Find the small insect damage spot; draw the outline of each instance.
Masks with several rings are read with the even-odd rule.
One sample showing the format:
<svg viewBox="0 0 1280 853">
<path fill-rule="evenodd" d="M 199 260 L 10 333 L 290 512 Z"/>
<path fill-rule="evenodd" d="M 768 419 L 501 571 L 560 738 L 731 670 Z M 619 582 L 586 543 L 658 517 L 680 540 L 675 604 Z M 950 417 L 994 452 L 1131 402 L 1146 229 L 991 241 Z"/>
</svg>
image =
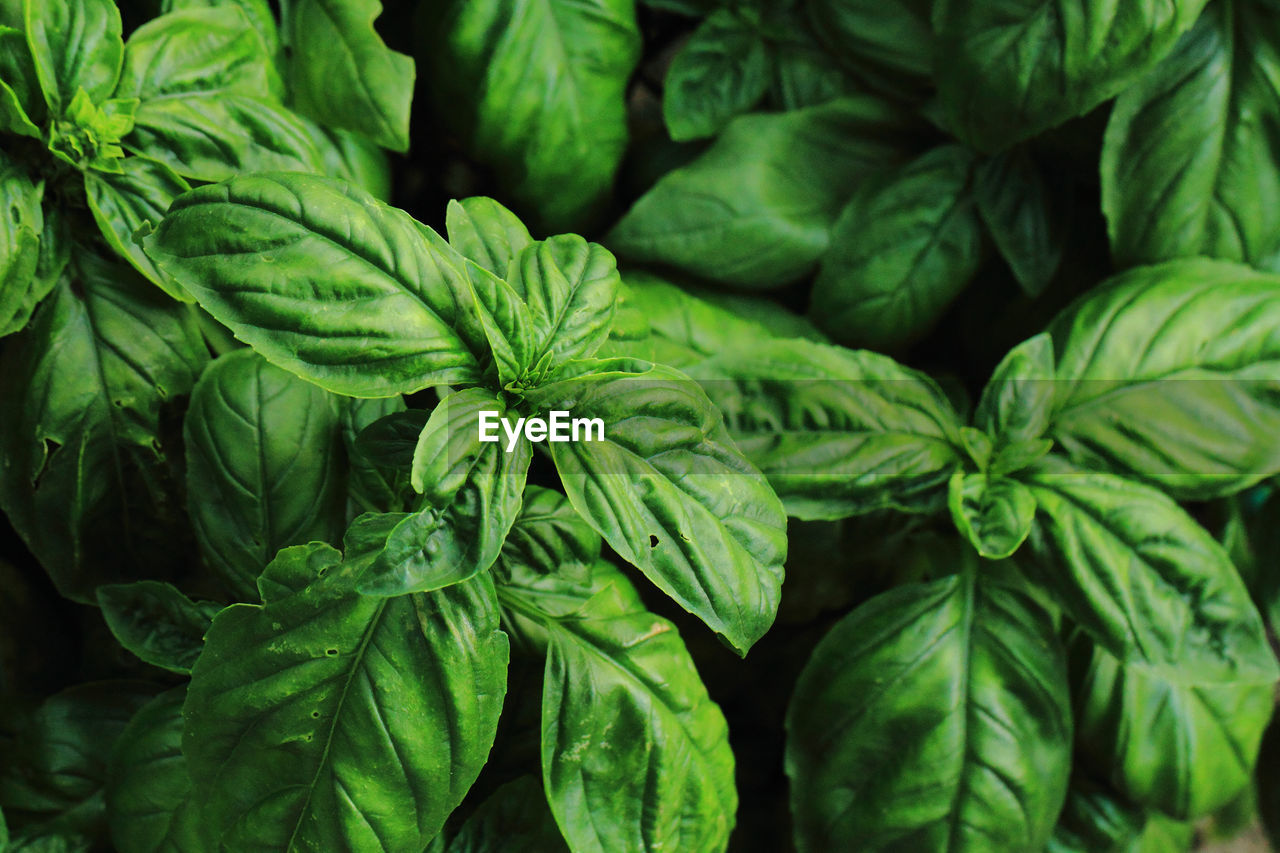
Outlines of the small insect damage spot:
<svg viewBox="0 0 1280 853">
<path fill-rule="evenodd" d="M 659 539 L 655 534 L 650 534 L 649 541 L 651 549 L 657 547 L 659 543 Z"/>
<path fill-rule="evenodd" d="M 336 657 L 339 653 L 339 649 L 332 647 L 325 649 L 325 655 L 331 657 Z"/>
</svg>

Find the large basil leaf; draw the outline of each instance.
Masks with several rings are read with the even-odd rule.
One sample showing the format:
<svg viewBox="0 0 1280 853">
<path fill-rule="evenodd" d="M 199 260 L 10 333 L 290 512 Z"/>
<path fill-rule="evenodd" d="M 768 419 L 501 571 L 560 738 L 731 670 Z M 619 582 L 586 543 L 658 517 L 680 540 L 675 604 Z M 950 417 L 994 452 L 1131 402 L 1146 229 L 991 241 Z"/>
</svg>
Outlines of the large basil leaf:
<svg viewBox="0 0 1280 853">
<path fill-rule="evenodd" d="M 165 455 L 168 436 L 161 432 L 162 408 L 174 398 L 189 392 L 208 357 L 193 317 L 129 269 L 101 258 L 83 246 L 77 253 L 76 267 L 39 311 L 30 329 L 7 351 L 0 369 L 0 468 L 0 506 L 64 595 L 89 602 L 97 585 L 156 573 L 188 562 L 182 546 L 186 524 L 176 475 Z"/>
<path fill-rule="evenodd" d="M 415 391 L 437 383 L 474 381 L 480 377 L 475 352 L 487 346 L 474 314 L 466 272 L 458 255 L 434 232 L 355 187 L 313 175 L 246 176 L 180 196 L 146 246 L 148 255 L 193 295 L 209 312 L 274 363 L 340 394 L 375 397 Z"/>
<path fill-rule="evenodd" d="M 1280 674 L 1257 611 L 1225 550 L 1169 497 L 1154 489 L 1113 475 L 1084 471 L 1051 459 L 1023 475 L 1039 506 L 1031 541 L 1043 570 L 1039 575 L 1067 612 L 1104 647 L 1127 663 L 1138 664 L 1173 682 L 1201 685 L 1235 682 L 1272 683 Z"/>
<path fill-rule="evenodd" d="M 723 636 L 742 654 L 767 630 L 776 615 L 786 546 L 784 509 L 760 472 L 742 455 L 727 432 L 718 411 L 695 382 L 675 370 L 647 363 L 620 361 L 585 364 L 583 375 L 548 384 L 530 393 L 530 401 L 543 411 L 565 410 L 577 418 L 600 418 L 605 425 L 603 440 L 549 443 L 550 452 L 570 501 L 620 556 L 640 568 L 657 586 Z"/>
<path fill-rule="evenodd" d="M 905 368 L 886 356 L 797 340 L 775 339 L 727 347 L 692 371 L 723 414 L 730 433 L 746 456 L 765 473 L 790 515 L 807 519 L 832 519 L 888 508 L 911 512 L 933 512 L 945 508 L 947 480 L 960 464 L 958 417 L 938 386 L 924 374 Z"/>
<path fill-rule="evenodd" d="M 710 280 L 740 287 L 761 288 L 777 287 L 807 275 L 828 246 L 830 228 L 855 187 L 867 177 L 902 160 L 914 142 L 914 124 L 907 114 L 883 101 L 865 96 L 845 98 L 815 107 L 779 114 L 747 115 L 732 121 L 711 147 L 691 163 L 665 175 L 631 209 L 606 237 L 606 244 L 624 258 L 663 264 Z"/>
<path fill-rule="evenodd" d="M 360 566 L 342 563 L 339 552 L 316 543 L 284 550 L 264 574 L 265 605 L 234 605 L 217 616 L 193 673 L 186 704 L 183 745 L 210 830 L 227 847 L 238 850 L 423 849 L 462 798 L 488 756 L 506 688 L 507 639 L 498 626 L 497 603 L 491 582 L 485 577 L 434 594 L 381 599 L 360 596 L 353 588 Z"/>
<path fill-rule="evenodd" d="M 607 199 L 628 138 L 624 92 L 639 57 L 640 39 L 632 0 L 450 0 L 437 6 L 440 18 L 427 24 L 436 39 L 429 50 L 434 63 L 432 80 L 441 114 L 468 139 L 471 154 L 493 167 L 502 185 L 541 228 L 551 232 L 573 229 L 591 219 Z"/>
<path fill-rule="evenodd" d="M 96 595 L 104 620 L 121 645 L 145 662 L 187 676 L 203 645 L 203 638 L 214 615 L 223 607 L 211 601 L 192 601 L 173 585 L 154 581 L 140 581 L 130 584 L 104 585 L 97 588 Z"/>
<path fill-rule="evenodd" d="M 1274 682 L 1243 679 L 1237 682 L 1201 685 L 1175 682 L 1140 665 L 1126 664 L 1082 637 L 1072 650 L 1072 664 L 1080 670 L 1074 686 L 1078 743 L 1086 761 L 1132 801 L 1183 819 L 1203 816 L 1226 804 L 1251 782 L 1262 736 L 1273 711 Z"/>
<path fill-rule="evenodd" d="M 9 17 L 14 20 L 0 22 L 0 64 L 0 129 L 37 139 L 43 139 L 39 125 L 43 125 L 47 115 L 47 109 L 21 19 L 21 9 L 11 9 Z"/>
<path fill-rule="evenodd" d="M 798 850 L 1040 850 L 1047 841 L 1065 797 L 1071 761 L 1071 722 L 1066 663 L 1048 615 L 1023 591 L 999 583 L 993 575 L 972 570 L 930 583 L 902 587 L 872 599 L 837 624 L 818 646 L 801 675 L 787 717 L 787 765 Z"/>
<path fill-rule="evenodd" d="M 979 212 L 993 241 L 1020 285 L 1029 296 L 1035 297 L 1044 292 L 1060 267 L 1064 254 L 1070 214 L 1069 197 L 1052 194 L 1040 168 L 1024 147 L 1019 147 L 986 160 L 977 167 L 973 189 Z"/>
<path fill-rule="evenodd" d="M 160 10 L 165 13 L 186 9 L 203 8 L 236 7 L 243 13 L 260 36 L 269 53 L 275 55 L 280 48 L 280 39 L 271 3 L 267 0 L 160 0 Z"/>
<path fill-rule="evenodd" d="M 1104 467 L 1152 482 L 1179 498 L 1202 499 L 1234 493 L 1280 471 L 1280 402 L 1280 339 L 1274 332 L 1280 321 L 1280 276 L 1260 274 L 1237 264 L 1193 259 L 1134 270 L 1095 290 L 1059 316 L 1048 330 L 1055 341 L 1058 380 L 1051 436 L 1074 460 L 1090 467 Z"/>
<path fill-rule="evenodd" d="M 524 224 L 510 211 L 495 200 L 485 197 L 474 197 L 448 203 L 446 225 L 449 242 L 454 249 L 484 269 L 501 279 L 506 279 L 512 262 L 533 240 Z"/>
<path fill-rule="evenodd" d="M 31 714 L 20 722 L 0 752 L 0 803 L 13 834 L 11 850 L 41 850 L 41 838 L 84 838 L 82 846 L 69 844 L 64 848 L 51 845 L 53 851 L 101 849 L 106 845 L 107 830 L 103 788 L 107 781 L 108 763 L 114 745 L 136 710 L 147 703 L 157 691 L 152 685 L 137 681 L 101 681 L 77 685 L 48 698 Z"/>
<path fill-rule="evenodd" d="M 877 349 L 894 348 L 911 342 L 929 330 L 977 271 L 982 253 L 982 228 L 970 189 L 973 167 L 972 155 L 960 146 L 945 146 L 859 187 L 833 227 L 830 250 L 824 256 L 812 295 L 811 316 L 835 341 Z"/>
<path fill-rule="evenodd" d="M 415 74 L 414 59 L 388 49 L 373 27 L 383 8 L 379 0 L 293 0 L 288 5 L 289 72 L 295 108 L 328 125 L 363 134 L 384 147 L 403 152 L 409 149 L 409 114 Z"/>
<path fill-rule="evenodd" d="M 187 690 L 183 687 L 168 691 L 155 698 L 136 713 L 122 732 L 110 757 L 105 795 L 113 844 L 122 853 L 203 853 L 213 849 L 205 835 L 205 826 L 200 817 L 199 801 L 192 796 L 192 784 L 181 749 L 183 726 L 182 709 Z"/>
<path fill-rule="evenodd" d="M 374 522 L 389 525 L 396 518 L 383 546 L 358 585 L 363 594 L 389 596 L 438 589 L 464 581 L 489 568 L 497 559 L 505 538 L 518 514 L 532 453 L 529 443 L 521 439 L 510 451 L 500 428 L 497 443 L 481 442 L 479 428 L 481 412 L 493 412 L 500 418 L 511 415 L 506 406 L 490 392 L 482 389 L 468 389 L 451 394 L 439 403 L 421 433 L 412 457 L 411 484 L 423 497 L 423 508 L 415 513 Z"/>
<path fill-rule="evenodd" d="M 579 515 L 564 495 L 546 488 L 530 486 L 526 491 L 520 513 L 503 546 L 499 564 L 508 575 L 524 571 L 519 584 L 528 592 L 534 585 L 526 571 L 549 576 L 565 574 L 570 566 L 586 567 L 600 561 L 601 541 L 588 522 Z M 582 603 L 576 596 L 570 604 L 568 613 Z"/>
<path fill-rule="evenodd" d="M 43 186 L 31 180 L 23 168 L 0 151 L 0 213 L 8 218 L 7 228 L 0 229 L 0 338 L 26 326 L 39 300 L 45 296 L 48 290 L 37 276 L 44 220 L 42 208 Z"/>
<path fill-rule="evenodd" d="M 504 853 L 511 850 L 529 851 L 533 853 L 567 853 L 568 849 L 548 807 L 542 784 L 534 776 L 522 776 L 514 781 L 501 786 L 480 805 L 443 849 L 449 853 Z"/>
<path fill-rule="evenodd" d="M 999 4 L 976 0 L 939 0 L 932 13 L 937 37 L 935 67 L 942 70 L 936 80 L 955 132 L 984 152 L 998 150 L 1086 112 L 1121 91 L 1171 51 L 1177 38 L 1192 25 L 1207 0 L 1134 0 L 1118 3 L 1107 0 L 1086 0 L 1064 6 L 1047 0 L 1011 0 Z"/>
<path fill-rule="evenodd" d="M 608 563 L 596 562 L 575 604 L 563 583 L 548 589 L 549 578 L 534 572 L 513 572 L 499 588 L 499 597 L 517 623 L 532 620 L 544 633 L 547 655 L 542 704 L 542 763 L 548 798 L 562 832 L 574 851 L 723 850 L 735 818 L 737 799 L 726 723 L 716 704 L 712 703 L 673 624 L 646 611 L 633 586 Z"/>
<path fill-rule="evenodd" d="M 982 393 L 974 417 L 977 426 L 991 434 L 1000 446 L 1039 439 L 1049 427 L 1056 390 L 1053 342 L 1049 334 L 1041 333 L 1014 347 L 997 366 Z"/>
<path fill-rule="evenodd" d="M 78 90 L 83 89 L 96 105 L 109 97 L 120 73 L 123 52 L 121 17 L 114 0 L 24 0 L 25 26 L 34 67 L 50 111 L 55 116 L 62 114 L 70 105 Z"/>
<path fill-rule="evenodd" d="M 121 173 L 108 173 L 96 170 L 85 170 L 85 189 L 87 203 L 108 245 L 150 281 L 178 300 L 190 302 L 190 298 L 181 288 L 159 271 L 133 237 L 140 229 L 158 224 L 174 199 L 191 188 L 188 183 L 162 163 L 139 155 L 121 159 Z"/>
<path fill-rule="evenodd" d="M 839 60 L 857 70 L 870 68 L 892 77 L 897 85 L 919 90 L 927 85 L 932 71 L 933 34 L 929 24 L 933 0 L 812 0 L 807 6 L 816 32 L 830 47 Z"/>
<path fill-rule="evenodd" d="M 337 542 L 343 528 L 346 488 L 341 467 L 338 401 L 322 389 L 272 365 L 248 348 L 215 359 L 196 385 L 183 427 L 188 467 L 188 508 L 195 533 L 209 566 L 243 601 L 256 599 L 256 579 L 280 548 L 316 540 Z"/>
<path fill-rule="evenodd" d="M 180 96 L 194 97 L 217 91 L 234 91 L 266 98 L 283 97 L 283 86 L 261 35 L 251 24 L 244 11 L 234 4 L 207 8 L 189 8 L 163 15 L 144 24 L 131 34 L 125 47 L 122 73 L 114 95 L 118 98 L 137 98 L 144 102 Z"/>
<path fill-rule="evenodd" d="M 764 38 L 758 13 L 752 9 L 718 9 L 707 17 L 672 61 L 668 70 L 663 92 L 663 115 L 672 138 L 680 141 L 712 136 L 731 118 L 752 108 L 763 98 L 769 86 L 772 63 L 768 45 Z"/>
<path fill-rule="evenodd" d="M 1230 1 L 1213 4 L 1161 65 L 1120 96 L 1110 118 L 1101 163 L 1103 198 L 1115 258 L 1125 266 L 1199 254 L 1262 265 L 1280 250 L 1280 164 L 1272 143 L 1280 132 L 1280 27 L 1273 11 L 1247 2 Z"/>
</svg>

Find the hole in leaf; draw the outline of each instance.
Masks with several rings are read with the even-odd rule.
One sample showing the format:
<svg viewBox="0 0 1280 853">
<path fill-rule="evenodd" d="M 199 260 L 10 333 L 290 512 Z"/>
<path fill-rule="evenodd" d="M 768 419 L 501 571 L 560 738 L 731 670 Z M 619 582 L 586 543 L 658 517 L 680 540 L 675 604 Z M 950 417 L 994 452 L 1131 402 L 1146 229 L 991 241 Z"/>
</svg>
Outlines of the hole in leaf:
<svg viewBox="0 0 1280 853">
<path fill-rule="evenodd" d="M 330 657 L 338 655 L 339 651 L 337 648 L 331 648 L 333 647 L 325 649 L 325 654 Z"/>
<path fill-rule="evenodd" d="M 650 540 L 650 548 L 656 548 L 659 543 L 659 538 L 655 535 L 651 534 L 649 538 Z"/>
<path fill-rule="evenodd" d="M 315 719 L 317 719 L 321 716 L 320 711 L 314 709 L 311 713 L 311 717 Z"/>
</svg>

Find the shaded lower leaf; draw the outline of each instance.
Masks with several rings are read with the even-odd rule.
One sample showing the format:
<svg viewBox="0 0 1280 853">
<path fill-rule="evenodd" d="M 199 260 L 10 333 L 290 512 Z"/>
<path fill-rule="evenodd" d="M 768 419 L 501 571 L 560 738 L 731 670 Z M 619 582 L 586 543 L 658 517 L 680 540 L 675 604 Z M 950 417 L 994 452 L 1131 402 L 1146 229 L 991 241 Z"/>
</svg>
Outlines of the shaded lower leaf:
<svg viewBox="0 0 1280 853">
<path fill-rule="evenodd" d="M 540 780 L 532 776 L 523 776 L 498 788 L 467 820 L 443 849 L 450 853 L 505 853 L 511 849 L 531 853 L 567 853 L 568 849 L 552 816 Z"/>
<path fill-rule="evenodd" d="M 203 646 L 203 639 L 214 616 L 223 606 L 211 601 L 193 601 L 171 584 L 153 581 L 139 581 L 131 584 L 107 585 L 98 587 L 96 594 L 104 619 L 118 641 L 128 650 L 145 662 L 181 674 L 188 675 Z"/>
</svg>

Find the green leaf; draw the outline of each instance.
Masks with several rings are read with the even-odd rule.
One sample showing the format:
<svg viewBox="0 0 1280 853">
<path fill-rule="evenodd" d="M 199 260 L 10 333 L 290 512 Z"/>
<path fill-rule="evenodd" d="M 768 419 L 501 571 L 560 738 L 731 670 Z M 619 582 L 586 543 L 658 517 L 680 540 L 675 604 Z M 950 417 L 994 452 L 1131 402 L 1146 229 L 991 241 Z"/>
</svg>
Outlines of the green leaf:
<svg viewBox="0 0 1280 853">
<path fill-rule="evenodd" d="M 1239 682 L 1208 684 L 1181 683 L 1141 665 L 1127 664 L 1081 637 L 1072 649 L 1075 702 L 1078 742 L 1085 761 L 1132 801 L 1185 820 L 1205 815 L 1224 805 L 1251 782 L 1259 744 L 1274 707 L 1274 682 L 1242 678 Z"/>
<path fill-rule="evenodd" d="M 443 239 L 401 211 L 382 204 L 354 186 L 316 176 L 282 175 L 241 177 L 220 185 L 200 188 L 179 198 L 146 246 L 148 255 L 192 294 L 215 317 L 272 362 L 330 390 L 353 396 L 385 396 L 416 391 L 437 383 L 475 382 L 480 376 L 475 351 L 487 346 L 474 314 L 465 267 Z"/>
<path fill-rule="evenodd" d="M 935 68 L 947 70 L 936 78 L 952 128 L 961 138 L 983 151 L 996 151 L 1083 114 L 1125 89 L 1167 55 L 1180 35 L 1194 23 L 1206 0 L 1136 0 L 1118 4 L 1102 0 L 1085 0 L 1065 8 L 1043 0 L 1016 0 L 996 5 L 979 0 L 939 0 L 932 13 L 936 39 Z"/>
<path fill-rule="evenodd" d="M 622 258 L 663 265 L 727 285 L 756 289 L 776 287 L 806 276 L 829 246 L 829 231 L 850 194 L 868 175 L 902 161 L 918 135 L 912 119 L 899 108 L 864 95 L 787 113 L 742 116 L 732 121 L 711 147 L 692 162 L 665 175 L 637 202 L 607 236 L 604 242 Z"/>
<path fill-rule="evenodd" d="M 570 566 L 588 567 L 599 561 L 602 542 L 592 527 L 574 508 L 566 496 L 553 490 L 531 485 L 526 490 L 520 512 L 504 543 L 499 560 L 504 577 L 519 577 L 518 584 L 527 589 L 533 586 L 529 573 L 548 576 L 566 572 Z"/>
<path fill-rule="evenodd" d="M 940 388 L 927 375 L 904 367 L 885 356 L 798 340 L 776 339 L 737 344 L 704 362 L 694 373 L 723 414 L 729 431 L 745 455 L 765 473 L 790 515 L 806 519 L 832 519 L 888 508 L 909 512 L 935 512 L 944 509 L 947 480 L 962 461 L 957 449 L 960 420 Z"/>
<path fill-rule="evenodd" d="M 129 584 L 98 586 L 96 595 L 104 620 L 121 645 L 145 662 L 181 674 L 188 675 L 203 646 L 203 639 L 211 621 L 223 605 L 207 601 L 193 601 L 172 585 L 154 581 L 140 581 Z"/>
<path fill-rule="evenodd" d="M 551 353 L 544 351 L 542 359 L 537 356 L 535 320 L 524 298 L 507 282 L 468 259 L 466 263 L 478 316 L 491 352 L 500 387 L 519 395 L 525 387 L 540 383 L 551 361 Z M 612 303 L 605 309 L 612 313 Z"/>
<path fill-rule="evenodd" d="M 1073 776 L 1067 798 L 1053 835 L 1046 849 L 1046 853 L 1127 853 L 1143 831 L 1147 816 L 1138 808 L 1077 772 Z"/>
<path fill-rule="evenodd" d="M 78 601 L 91 602 L 96 585 L 153 576 L 188 562 L 184 545 L 187 522 L 181 506 L 178 475 L 166 457 L 168 436 L 161 433 L 162 411 L 174 398 L 189 393 L 208 356 L 193 317 L 127 268 L 80 248 L 75 267 L 44 304 L 29 329 L 9 347 L 0 366 L 0 394 L 8 415 L 0 420 L 0 506 L 63 594 Z"/>
<path fill-rule="evenodd" d="M 930 28 L 931 0 L 813 0 L 808 8 L 815 31 L 840 61 L 856 70 L 871 69 L 895 80 L 895 84 L 915 91 L 927 87 L 932 72 L 933 34 Z"/>
<path fill-rule="evenodd" d="M 269 364 L 252 350 L 242 349 L 216 359 L 196 384 L 183 427 L 188 467 L 188 511 L 208 566 L 242 599 L 256 599 L 256 579 L 280 548 L 316 540 L 336 542 L 341 537 L 346 489 L 341 466 L 338 405 L 336 399 L 322 389 Z"/>
<path fill-rule="evenodd" d="M 423 497 L 423 509 L 399 518 L 387 534 L 386 542 L 358 585 L 362 594 L 389 596 L 439 589 L 468 579 L 490 568 L 499 555 L 504 539 L 518 515 L 532 453 L 529 442 L 521 440 L 509 451 L 506 436 L 499 435 L 496 443 L 488 444 L 480 440 L 479 417 L 486 410 L 501 418 L 512 414 L 490 391 L 469 389 L 452 394 L 439 403 L 422 431 L 412 458 L 411 484 Z"/>
<path fill-rule="evenodd" d="M 1039 510 L 1031 538 L 1041 570 L 1040 578 L 1068 614 L 1115 656 L 1174 682 L 1207 685 L 1231 682 L 1273 683 L 1280 674 L 1257 611 L 1224 549 L 1171 499 L 1155 489 L 1113 475 L 1084 471 L 1052 458 L 1021 477 L 1034 495 Z"/>
<path fill-rule="evenodd" d="M 405 409 L 403 403 L 390 413 L 373 421 L 356 433 L 354 448 L 365 459 L 381 468 L 410 470 L 413 465 L 414 454 L 423 431 L 427 424 L 431 413 L 417 409 Z"/>
<path fill-rule="evenodd" d="M 44 228 L 44 218 L 42 209 L 43 185 L 32 181 L 23 168 L 0 151 L 0 212 L 8 221 L 8 227 L 0 230 L 0 337 L 16 332 L 25 326 L 39 301 L 49 290 L 37 276 L 40 253 L 40 238 Z"/>
<path fill-rule="evenodd" d="M 531 363 L 536 365 L 549 356 L 549 367 L 554 370 L 573 360 L 591 358 L 609 335 L 620 280 L 613 255 L 607 250 L 576 235 L 560 235 L 525 247 L 513 264 L 509 278 L 512 287 L 527 303 L 532 324 L 533 345 Z"/>
<path fill-rule="evenodd" d="M 1067 200 L 1051 194 L 1040 170 L 1025 149 L 1017 148 L 985 160 L 977 168 L 973 190 L 980 215 L 997 248 L 1025 293 L 1034 298 L 1043 293 L 1059 269 L 1066 249 L 1067 215 L 1062 209 Z"/>
<path fill-rule="evenodd" d="M 569 500 L 621 557 L 641 569 L 651 581 L 744 653 L 768 629 L 776 613 L 786 547 L 784 510 L 763 476 L 740 452 L 726 430 L 720 414 L 696 383 L 674 370 L 650 363 L 618 361 L 583 364 L 583 375 L 548 384 L 531 393 L 530 401 L 542 411 L 565 410 L 577 418 L 601 418 L 606 426 L 604 440 L 548 444 Z"/>
<path fill-rule="evenodd" d="M 801 851 L 857 850 L 1039 850 L 1047 842 L 1065 797 L 1071 761 L 1071 721 L 1066 664 L 1048 615 L 1024 592 L 973 569 L 929 583 L 909 585 L 875 597 L 843 619 L 823 639 L 802 672 L 787 717 L 787 756 L 797 848 Z"/>
<path fill-rule="evenodd" d="M 24 29 L 8 26 L 0 26 L 0 130 L 42 140 L 42 134 L 37 124 L 43 124 L 46 118 L 46 105 Z"/>
<path fill-rule="evenodd" d="M 1053 340 L 1049 334 L 1041 333 L 1018 345 L 1008 353 L 996 368 L 984 389 L 974 416 L 974 423 L 993 436 L 1001 446 L 1040 438 L 1050 426 L 1056 390 Z"/>
<path fill-rule="evenodd" d="M 121 70 L 123 47 L 120 14 L 113 0 L 23 0 L 25 25 L 28 43 L 37 76 L 50 112 L 56 116 L 69 106 L 78 89 L 83 89 L 96 105 L 111 96 Z"/>
<path fill-rule="evenodd" d="M 1280 32 L 1273 11 L 1251 3 L 1230 1 L 1210 5 L 1195 26 L 1160 65 L 1120 96 L 1108 122 L 1101 162 L 1103 204 L 1115 259 L 1123 266 L 1201 255 L 1264 265 L 1280 251 L 1280 189 L 1280 168 L 1271 141 L 1280 130 Z"/>
<path fill-rule="evenodd" d="M 835 341 L 877 349 L 897 348 L 912 342 L 929 330 L 977 272 L 982 256 L 982 228 L 970 190 L 973 156 L 960 146 L 940 147 L 907 165 L 861 184 L 833 226 L 830 250 L 825 254 L 813 291 L 810 315 Z"/>
<path fill-rule="evenodd" d="M 449 853 L 504 853 L 511 850 L 529 851 L 533 853 L 567 853 L 568 849 L 551 814 L 540 781 L 532 776 L 523 776 L 500 787 L 483 802 L 461 827 L 444 849 Z"/>
<path fill-rule="evenodd" d="M 1280 445 L 1271 439 L 1280 432 L 1276 384 L 1280 376 L 1280 340 L 1273 332 L 1280 320 L 1280 276 L 1264 275 L 1235 264 L 1193 258 L 1134 270 L 1091 292 L 1057 318 L 1049 329 L 1057 353 L 1056 407 L 1050 435 L 1072 459 L 1087 467 L 1102 467 L 1151 482 L 1181 499 L 1205 499 L 1234 493 L 1280 471 Z"/>
<path fill-rule="evenodd" d="M 171 98 L 198 97 L 215 92 L 235 92 L 267 98 L 283 96 L 283 85 L 260 33 L 254 28 L 243 10 L 233 4 L 216 7 L 184 9 L 160 16 L 142 25 L 131 34 L 125 47 L 122 73 L 114 95 L 119 98 L 137 98 L 144 103 Z"/>
<path fill-rule="evenodd" d="M 535 582 L 528 590 L 513 576 L 499 587 L 499 597 L 514 619 L 537 622 L 545 634 L 547 656 L 542 703 L 542 768 L 549 801 L 562 832 L 574 851 L 723 850 L 735 818 L 737 801 L 726 721 L 708 694 L 673 624 L 646 611 L 631 584 L 609 564 L 597 561 L 574 607 L 563 586 L 551 597 L 536 574 L 527 577 Z"/>
<path fill-rule="evenodd" d="M 192 301 L 182 288 L 160 272 L 146 255 L 134 236 L 141 229 L 157 225 L 175 198 L 190 189 L 188 183 L 162 163 L 143 157 L 125 157 L 120 163 L 122 171 L 117 174 L 88 169 L 84 174 L 86 199 L 99 229 L 110 247 L 144 276 L 179 301 Z"/>
<path fill-rule="evenodd" d="M 274 13 L 269 0 L 160 0 L 160 8 L 163 13 L 173 12 L 188 9 L 217 8 L 234 6 L 240 9 L 260 36 L 269 54 L 275 55 L 281 46 Z"/>
<path fill-rule="evenodd" d="M 500 184 L 530 220 L 549 232 L 573 229 L 595 217 L 607 199 L 628 140 L 625 91 L 641 52 L 633 0 L 480 0 L 451 0 L 441 4 L 425 27 L 434 37 L 427 54 L 433 59 L 433 86 L 441 114 L 467 141 L 470 154 L 495 171 Z"/>
<path fill-rule="evenodd" d="M 426 419 L 426 412 L 415 411 L 411 413 L 417 426 L 410 435 L 400 437 L 407 442 L 407 454 L 401 454 L 396 465 L 388 467 L 369 445 L 383 446 L 376 440 L 381 430 L 374 430 L 372 437 L 362 442 L 359 437 L 392 415 L 406 415 L 403 398 L 396 397 L 363 400 L 345 397 L 340 408 L 343 442 L 347 452 L 348 468 L 348 518 L 370 511 L 382 512 L 402 509 L 403 494 L 410 490 L 406 473 L 411 465 L 413 449 Z"/>
<path fill-rule="evenodd" d="M 289 4 L 288 27 L 290 84 L 296 109 L 327 125 L 361 134 L 384 147 L 405 153 L 409 147 L 409 119 L 415 72 L 413 58 L 389 49 L 375 30 L 374 23 L 383 10 L 380 0 L 295 0 Z"/>
<path fill-rule="evenodd" d="M 506 688 L 507 639 L 499 628 L 497 603 L 491 582 L 485 577 L 433 594 L 379 600 L 358 595 L 353 588 L 360 566 L 342 563 L 336 550 L 317 543 L 283 550 L 266 574 L 294 583 L 296 593 L 283 588 L 263 606 L 235 605 L 218 614 L 194 670 L 186 705 L 183 745 L 210 830 L 223 846 L 236 850 L 422 849 L 462 799 L 488 756 Z M 317 578 L 312 556 L 325 556 Z"/>
<path fill-rule="evenodd" d="M 1036 511 L 1036 500 L 1029 489 L 1017 481 L 1001 477 L 993 478 L 984 473 L 966 473 L 958 468 L 950 479 L 948 501 L 951 516 L 958 530 L 982 557 L 993 560 L 1005 559 L 1013 555 L 1029 535 Z"/>
<path fill-rule="evenodd" d="M 387 156 L 377 145 L 366 138 L 347 131 L 338 130 L 311 123 L 313 135 L 323 160 L 323 174 L 340 178 L 363 188 L 380 201 L 389 201 L 391 194 L 391 169 Z"/>
<path fill-rule="evenodd" d="M 107 832 L 103 793 L 111 750 L 136 710 L 149 701 L 157 689 L 141 681 L 100 681 L 76 685 L 46 699 L 34 712 L 20 722 L 6 741 L 0 760 L 0 806 L 14 829 L 13 850 L 88 850 L 97 840 L 96 850 L 105 847 Z M 48 839 L 61 837 L 68 842 L 81 835 L 86 843 L 58 846 Z M 32 840 L 30 847 L 22 845 L 25 840 Z"/>
<path fill-rule="evenodd" d="M 510 265 L 533 240 L 524 224 L 510 211 L 495 200 L 485 197 L 472 197 L 458 201 L 450 201 L 446 215 L 447 232 L 450 244 L 458 252 L 500 279 L 507 279 Z"/>
<path fill-rule="evenodd" d="M 717 9 L 702 22 L 672 61 L 668 69 L 663 91 L 663 115 L 672 139 L 682 141 L 713 136 L 733 117 L 754 107 L 764 96 L 769 86 L 772 64 L 769 48 L 761 30 L 761 23 L 755 9 Z"/>
<path fill-rule="evenodd" d="M 192 782 L 181 749 L 183 726 L 182 710 L 187 688 L 179 687 L 159 695 L 136 713 L 119 737 L 109 762 L 106 801 L 113 845 L 122 853 L 201 853 L 214 849 L 205 835 L 198 800 L 192 796 Z"/>
<path fill-rule="evenodd" d="M 774 76 L 772 97 L 785 111 L 823 104 L 866 88 L 852 78 L 818 39 L 817 35 L 802 20 L 795 20 L 772 45 Z"/>
</svg>

